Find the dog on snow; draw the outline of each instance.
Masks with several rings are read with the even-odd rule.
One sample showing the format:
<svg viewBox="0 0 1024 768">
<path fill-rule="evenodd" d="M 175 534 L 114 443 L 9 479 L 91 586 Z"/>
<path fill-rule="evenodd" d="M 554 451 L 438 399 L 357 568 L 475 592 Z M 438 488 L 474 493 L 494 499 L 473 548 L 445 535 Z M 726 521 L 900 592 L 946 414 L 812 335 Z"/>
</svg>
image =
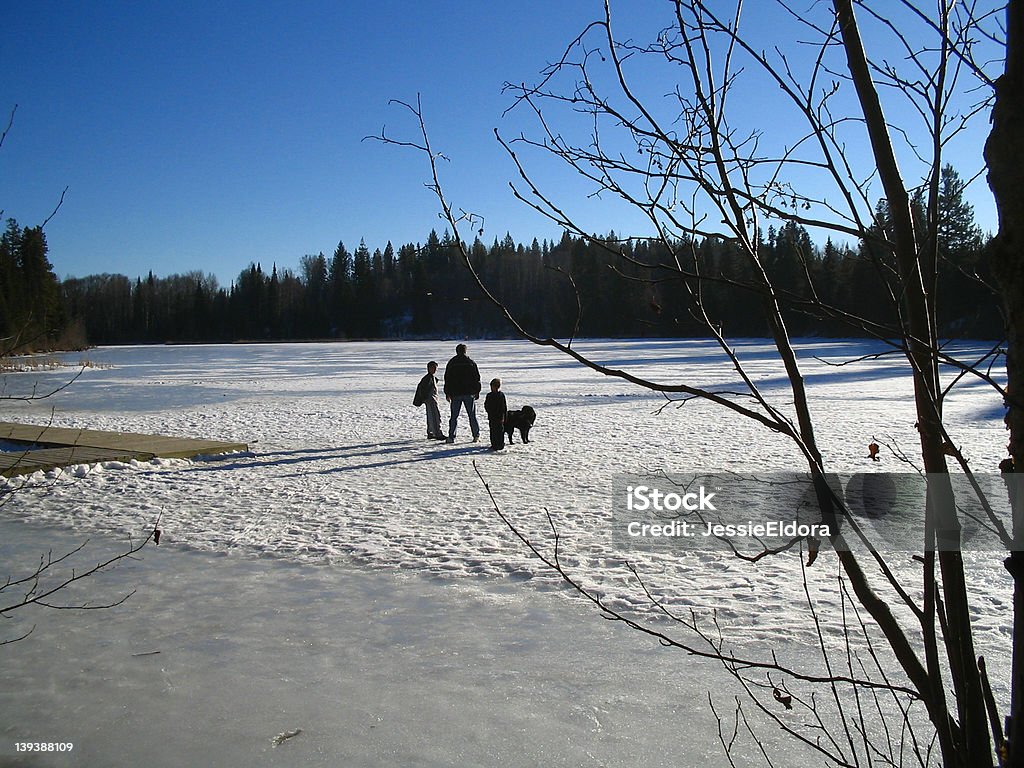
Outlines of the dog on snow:
<svg viewBox="0 0 1024 768">
<path fill-rule="evenodd" d="M 513 436 L 515 429 L 519 430 L 522 443 L 529 443 L 528 435 L 531 428 L 534 424 L 536 419 L 536 414 L 534 409 L 529 406 L 525 406 L 519 410 L 510 410 L 507 412 L 504 424 L 504 430 L 508 437 L 509 444 L 513 444 Z"/>
</svg>

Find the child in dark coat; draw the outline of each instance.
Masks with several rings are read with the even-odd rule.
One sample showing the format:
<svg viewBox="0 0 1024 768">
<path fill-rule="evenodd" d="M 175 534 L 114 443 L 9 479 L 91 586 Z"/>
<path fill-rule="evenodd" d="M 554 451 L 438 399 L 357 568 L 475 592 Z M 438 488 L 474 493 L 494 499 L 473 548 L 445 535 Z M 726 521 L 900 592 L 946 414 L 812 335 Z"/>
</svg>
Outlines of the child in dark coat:
<svg viewBox="0 0 1024 768">
<path fill-rule="evenodd" d="M 506 398 L 500 390 L 501 383 L 500 379 L 496 378 L 490 382 L 490 390 L 485 399 L 484 408 L 488 417 L 490 437 L 490 449 L 494 451 L 502 450 L 505 446 L 505 441 L 504 425 L 507 408 Z"/>
</svg>

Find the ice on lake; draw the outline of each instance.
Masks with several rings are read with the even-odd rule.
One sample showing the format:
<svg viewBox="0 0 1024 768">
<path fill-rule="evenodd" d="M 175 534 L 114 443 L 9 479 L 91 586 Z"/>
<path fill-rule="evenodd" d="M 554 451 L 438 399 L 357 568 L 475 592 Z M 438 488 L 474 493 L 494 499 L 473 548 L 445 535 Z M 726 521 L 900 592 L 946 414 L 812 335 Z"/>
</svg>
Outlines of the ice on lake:
<svg viewBox="0 0 1024 768">
<path fill-rule="evenodd" d="M 644 601 L 606 533 L 612 476 L 625 472 L 789 469 L 799 459 L 784 439 L 712 406 L 691 402 L 681 407 L 521 342 L 470 342 L 485 380 L 500 375 L 511 408 L 531 404 L 539 414 L 530 445 L 513 445 L 497 456 L 470 442 L 464 415 L 455 446 L 426 442 L 423 412 L 410 402 L 427 360 L 447 361 L 453 342 L 423 342 L 103 348 L 89 352 L 94 363 L 69 389 L 41 402 L 8 405 L 2 418 L 61 426 L 175 434 L 248 442 L 251 453 L 207 461 L 78 467 L 58 477 L 37 476 L 0 509 L 2 562 L 22 563 L 88 538 L 102 550 L 161 525 L 163 542 L 95 584 L 108 595 L 137 590 L 125 606 L 91 613 L 43 612 L 18 621 L 38 624 L 29 640 L 0 648 L 6 672 L 0 686 L 0 765 L 244 765 L 652 765 L 723 761 L 707 691 L 730 706 L 729 680 L 719 671 L 601 619 L 536 562 L 499 519 L 473 466 L 484 476 L 504 510 L 533 538 L 548 540 L 548 512 L 559 528 L 566 565 L 619 608 L 642 611 Z M 750 566 L 711 557 L 651 557 L 641 565 L 673 608 L 716 613 L 748 647 L 806 656 L 812 640 L 791 561 Z M 861 342 L 809 341 L 801 346 L 824 454 L 835 471 L 863 469 L 867 443 L 876 437 L 912 449 L 916 438 L 909 383 L 898 360 L 870 359 L 843 369 L 825 364 L 878 350 Z M 580 342 L 609 366 L 702 386 L 738 389 L 739 379 L 710 342 Z M 977 467 L 996 466 L 1005 446 L 999 397 L 966 380 L 946 404 L 957 442 Z M 1004 573 L 981 561 L 975 579 L 985 587 L 976 621 L 983 646 L 998 656 L 1010 632 Z M 739 346 L 751 374 L 782 408 L 792 399 L 767 343 L 754 341 Z M 28 757 L 12 752 L 15 741 L 75 741 L 72 754 Z M 9 375 L 7 393 L 59 385 L 67 371 Z"/>
<path fill-rule="evenodd" d="M 491 585 L 464 586 L 415 573 L 313 565 L 179 550 L 163 545 L 88 587 L 91 598 L 118 599 L 128 587 L 138 590 L 124 606 L 90 613 L 38 612 L 32 637 L 0 650 L 4 672 L 0 684 L 0 766 L 248 766 L 677 765 L 681 754 L 694 759 L 719 755 L 715 733 L 708 728 L 705 696 L 721 673 L 709 664 L 693 664 L 556 596 Z M 79 545 L 76 534 L 6 521 L 0 522 L 0 558 Z M 27 758 L 13 749 L 19 741 L 73 743 L 72 753 Z M 115 549 L 113 541 L 87 549 L 96 557 Z M 273 739 L 296 731 L 302 732 L 276 746 Z M 26 624 L 5 622 L 10 633 Z"/>
</svg>

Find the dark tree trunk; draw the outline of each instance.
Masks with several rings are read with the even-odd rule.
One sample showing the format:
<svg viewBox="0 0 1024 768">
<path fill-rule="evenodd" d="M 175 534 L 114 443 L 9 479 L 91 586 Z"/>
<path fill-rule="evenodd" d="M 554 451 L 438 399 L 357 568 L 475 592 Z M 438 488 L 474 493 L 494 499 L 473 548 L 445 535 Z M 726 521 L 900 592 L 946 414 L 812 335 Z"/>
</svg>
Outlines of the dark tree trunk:
<svg viewBox="0 0 1024 768">
<path fill-rule="evenodd" d="M 992 129 L 985 148 L 989 183 L 995 199 L 999 222 L 999 230 L 993 242 L 992 266 L 1000 285 L 1007 325 L 1008 354 L 1007 358 L 1009 451 L 1015 472 L 1024 471 L 1024 409 L 1021 396 L 1024 391 L 1024 49 L 1024 0 L 1009 0 L 1007 8 L 1007 47 L 1005 72 L 996 82 L 996 100 L 992 115 Z M 1020 498 L 1016 498 L 1014 513 L 1014 550 L 1005 562 L 1014 580 L 1014 611 L 1013 658 L 1011 676 L 1011 707 L 1008 732 L 1009 752 L 1008 766 L 1024 768 L 1024 514 Z"/>
<path fill-rule="evenodd" d="M 855 16 L 853 0 L 833 0 L 851 78 L 859 99 L 879 177 L 885 191 L 893 229 L 893 255 L 899 272 L 903 295 L 905 333 L 909 341 L 907 355 L 912 364 L 916 406 L 924 467 L 929 474 L 927 512 L 939 543 L 955 551 L 938 552 L 937 558 L 940 566 L 947 621 L 945 639 L 959 722 L 954 726 L 950 720 L 943 682 L 935 678 L 938 668 L 934 638 L 934 616 L 930 612 L 923 624 L 929 661 L 929 684 L 920 692 L 936 730 L 945 766 L 990 766 L 990 743 L 980 675 L 975 659 L 965 574 L 959 548 L 960 532 L 942 444 L 939 373 L 936 352 L 935 297 L 927 291 L 931 276 L 935 274 L 934 251 L 929 255 L 917 240 L 909 196 L 902 178 Z M 926 605 L 934 606 L 932 595 L 926 595 Z"/>
</svg>

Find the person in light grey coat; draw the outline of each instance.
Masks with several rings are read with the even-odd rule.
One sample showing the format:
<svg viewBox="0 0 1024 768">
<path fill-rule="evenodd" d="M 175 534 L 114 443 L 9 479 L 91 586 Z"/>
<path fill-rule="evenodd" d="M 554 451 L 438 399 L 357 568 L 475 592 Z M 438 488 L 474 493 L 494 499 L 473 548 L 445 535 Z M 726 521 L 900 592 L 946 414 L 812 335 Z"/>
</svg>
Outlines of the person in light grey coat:
<svg viewBox="0 0 1024 768">
<path fill-rule="evenodd" d="M 438 365 L 435 361 L 430 361 L 427 365 L 427 373 L 419 382 L 414 399 L 414 406 L 425 405 L 426 409 L 427 435 L 428 439 L 446 439 L 441 430 L 441 424 L 438 400 L 438 393 L 436 373 Z"/>
</svg>

